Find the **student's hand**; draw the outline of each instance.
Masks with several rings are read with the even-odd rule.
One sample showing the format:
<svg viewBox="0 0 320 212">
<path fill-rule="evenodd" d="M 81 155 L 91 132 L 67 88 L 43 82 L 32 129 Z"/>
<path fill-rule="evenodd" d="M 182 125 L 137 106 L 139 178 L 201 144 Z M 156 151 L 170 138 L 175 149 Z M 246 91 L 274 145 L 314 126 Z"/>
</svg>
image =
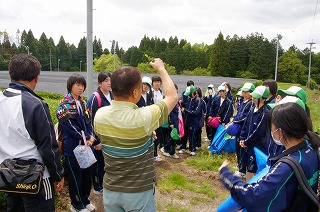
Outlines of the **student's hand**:
<svg viewBox="0 0 320 212">
<path fill-rule="evenodd" d="M 55 191 L 58 192 L 59 192 L 63 189 L 64 185 L 64 179 L 63 177 L 59 183 L 58 181 L 56 187 Z"/>
<path fill-rule="evenodd" d="M 218 170 L 220 172 L 221 169 L 228 166 L 229 165 L 229 161 L 227 160 L 225 160 L 222 164 Z"/>
<path fill-rule="evenodd" d="M 174 127 L 174 125 L 170 125 L 170 128 L 173 129 Z"/>
<path fill-rule="evenodd" d="M 155 70 L 159 72 L 160 71 L 166 70 L 165 69 L 165 67 L 163 62 L 160 58 L 156 58 L 154 59 L 149 63 Z"/>
<path fill-rule="evenodd" d="M 234 118 L 230 118 L 230 122 L 231 124 L 234 120 Z"/>
<path fill-rule="evenodd" d="M 181 112 L 184 112 L 185 109 L 183 108 L 181 108 Z"/>
<path fill-rule="evenodd" d="M 154 131 L 153 130 L 152 135 L 153 139 L 156 140 L 157 140 L 156 132 Z"/>
<path fill-rule="evenodd" d="M 102 148 L 102 144 L 101 143 L 96 145 L 93 147 L 95 150 L 101 150 Z"/>
<path fill-rule="evenodd" d="M 225 126 L 225 123 L 221 123 L 222 126 Z"/>
<path fill-rule="evenodd" d="M 92 146 L 93 142 L 90 140 L 86 140 L 86 145 L 88 146 Z"/>
<path fill-rule="evenodd" d="M 247 147 L 244 143 L 244 140 L 240 140 L 239 144 L 242 148 L 246 148 Z"/>
</svg>

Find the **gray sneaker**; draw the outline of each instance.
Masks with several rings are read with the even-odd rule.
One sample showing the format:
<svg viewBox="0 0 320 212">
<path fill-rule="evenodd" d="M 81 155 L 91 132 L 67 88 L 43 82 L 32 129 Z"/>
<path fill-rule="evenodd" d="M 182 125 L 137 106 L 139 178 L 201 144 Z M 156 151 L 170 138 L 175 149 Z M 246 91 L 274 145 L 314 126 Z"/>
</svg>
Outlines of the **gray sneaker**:
<svg viewBox="0 0 320 212">
<path fill-rule="evenodd" d="M 180 158 L 179 157 L 176 153 L 172 155 L 170 155 L 170 156 L 176 159 Z"/>
</svg>

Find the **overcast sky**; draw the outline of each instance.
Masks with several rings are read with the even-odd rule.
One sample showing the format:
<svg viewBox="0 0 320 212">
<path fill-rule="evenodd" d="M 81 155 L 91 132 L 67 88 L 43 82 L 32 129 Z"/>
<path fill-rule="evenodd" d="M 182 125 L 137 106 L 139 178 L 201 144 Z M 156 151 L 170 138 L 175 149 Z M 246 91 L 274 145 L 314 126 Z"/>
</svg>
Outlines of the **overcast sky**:
<svg viewBox="0 0 320 212">
<path fill-rule="evenodd" d="M 227 1 L 219 0 L 160 0 L 156 1 L 144 0 L 93 0 L 93 35 L 101 39 L 103 47 L 110 49 L 111 45 L 110 40 L 116 40 L 125 51 L 132 46 L 138 46 L 143 36 L 164 38 L 168 40 L 170 36 L 177 36 L 178 40 L 185 39 L 192 44 L 199 43 L 212 44 L 220 31 L 224 36 L 237 34 L 239 36 L 244 36 L 256 32 L 261 33 L 270 41 L 279 33 L 283 36 L 281 44 L 286 51 L 293 43 L 301 50 L 309 46 L 307 43 L 311 41 L 320 43 L 320 5 L 316 11 L 317 0 L 231 0 Z M 79 39 L 86 35 L 86 14 L 87 0 L 2 0 L 0 7 L 0 31 L 6 31 L 14 37 L 18 28 L 21 31 L 30 29 L 38 40 L 43 31 L 49 37 L 53 38 L 57 44 L 61 35 L 64 36 L 65 41 L 78 46 Z M 320 52 L 319 44 L 315 44 L 313 51 Z"/>
</svg>

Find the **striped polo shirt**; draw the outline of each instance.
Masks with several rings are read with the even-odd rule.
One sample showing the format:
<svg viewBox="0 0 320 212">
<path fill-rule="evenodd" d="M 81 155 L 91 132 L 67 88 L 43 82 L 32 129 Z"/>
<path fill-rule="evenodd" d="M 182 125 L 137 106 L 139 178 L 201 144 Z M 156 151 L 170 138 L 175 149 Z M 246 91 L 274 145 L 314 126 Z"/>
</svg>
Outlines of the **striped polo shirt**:
<svg viewBox="0 0 320 212">
<path fill-rule="evenodd" d="M 166 104 L 162 101 L 147 107 L 138 108 L 134 103 L 113 100 L 110 106 L 103 107 L 98 110 L 94 119 L 94 128 L 95 132 L 100 139 L 102 144 L 102 149 L 105 162 L 105 172 L 103 185 L 106 189 L 117 192 L 134 193 L 146 191 L 152 189 L 155 178 L 155 171 L 153 153 L 154 147 L 152 136 L 152 132 L 159 127 L 168 122 L 168 109 Z"/>
</svg>

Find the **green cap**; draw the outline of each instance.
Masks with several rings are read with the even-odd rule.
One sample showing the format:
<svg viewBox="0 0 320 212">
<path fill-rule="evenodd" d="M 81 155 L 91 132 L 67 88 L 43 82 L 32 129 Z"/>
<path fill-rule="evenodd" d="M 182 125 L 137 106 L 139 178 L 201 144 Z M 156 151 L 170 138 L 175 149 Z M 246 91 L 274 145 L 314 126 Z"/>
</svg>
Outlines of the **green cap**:
<svg viewBox="0 0 320 212">
<path fill-rule="evenodd" d="M 187 87 L 185 93 L 184 91 L 184 96 L 189 96 L 191 92 L 192 93 L 197 91 L 196 90 L 195 87 L 191 85 L 192 86 L 189 86 Z"/>
<path fill-rule="evenodd" d="M 249 92 L 250 90 L 250 92 L 254 91 L 255 88 L 254 84 L 250 83 L 245 83 L 241 89 L 240 90 L 245 92 Z"/>
<path fill-rule="evenodd" d="M 222 91 L 226 91 L 226 90 L 225 86 L 221 85 L 220 85 L 217 90 L 219 91 L 217 92 Z"/>
<path fill-rule="evenodd" d="M 208 87 L 209 88 L 210 88 L 214 89 L 214 85 L 213 84 L 209 84 Z"/>
<path fill-rule="evenodd" d="M 170 135 L 172 139 L 173 138 L 175 140 L 181 139 L 180 138 L 177 128 L 173 128 L 171 131 Z"/>
<path fill-rule="evenodd" d="M 269 107 L 272 108 L 277 107 L 275 106 L 279 105 L 290 102 L 295 103 L 299 105 L 305 110 L 305 105 L 303 101 L 297 97 L 293 96 L 287 96 L 282 99 L 282 100 L 277 103 L 268 104 Z"/>
<path fill-rule="evenodd" d="M 278 90 L 278 94 L 282 96 L 288 95 L 291 96 L 295 96 L 299 98 L 305 103 L 306 103 L 307 99 L 307 95 L 305 91 L 300 87 L 296 86 L 291 86 L 290 88 L 286 90 L 282 90 L 280 89 Z"/>
<path fill-rule="evenodd" d="M 251 94 L 252 97 L 257 99 L 262 98 L 268 99 L 266 98 L 268 98 L 270 93 L 269 89 L 265 86 L 259 86 L 257 87 L 256 87 L 254 91 Z"/>
</svg>

